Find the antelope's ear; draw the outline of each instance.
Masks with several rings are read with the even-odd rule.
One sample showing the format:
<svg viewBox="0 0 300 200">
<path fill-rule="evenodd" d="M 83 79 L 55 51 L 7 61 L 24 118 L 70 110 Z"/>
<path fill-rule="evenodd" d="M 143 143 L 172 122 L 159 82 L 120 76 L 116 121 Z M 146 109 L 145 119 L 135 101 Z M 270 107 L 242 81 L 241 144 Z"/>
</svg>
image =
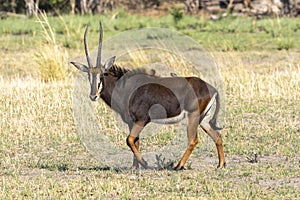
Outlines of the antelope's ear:
<svg viewBox="0 0 300 200">
<path fill-rule="evenodd" d="M 114 56 L 110 58 L 105 62 L 104 66 L 105 70 L 108 70 L 114 63 L 116 56 Z"/>
<path fill-rule="evenodd" d="M 175 73 L 171 72 L 170 74 L 172 77 L 176 77 L 179 76 Z"/>
<path fill-rule="evenodd" d="M 71 64 L 72 64 L 78 69 L 83 72 L 88 72 L 88 67 L 86 65 L 79 63 L 75 62 L 71 62 Z"/>
</svg>

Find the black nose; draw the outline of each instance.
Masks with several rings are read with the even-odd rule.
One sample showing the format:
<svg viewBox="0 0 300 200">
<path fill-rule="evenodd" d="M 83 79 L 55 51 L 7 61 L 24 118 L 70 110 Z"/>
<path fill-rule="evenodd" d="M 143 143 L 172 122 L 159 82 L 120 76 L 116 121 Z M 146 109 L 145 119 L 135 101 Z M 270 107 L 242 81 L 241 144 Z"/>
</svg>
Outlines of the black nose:
<svg viewBox="0 0 300 200">
<path fill-rule="evenodd" d="M 97 95 L 90 95 L 90 99 L 93 101 L 96 101 L 97 99 Z"/>
</svg>

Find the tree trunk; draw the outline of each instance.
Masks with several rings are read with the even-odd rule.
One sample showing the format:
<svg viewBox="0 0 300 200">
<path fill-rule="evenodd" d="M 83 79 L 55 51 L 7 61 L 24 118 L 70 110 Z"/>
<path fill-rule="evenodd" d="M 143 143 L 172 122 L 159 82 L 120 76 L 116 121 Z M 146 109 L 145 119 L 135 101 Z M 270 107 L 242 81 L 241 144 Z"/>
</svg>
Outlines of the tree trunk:
<svg viewBox="0 0 300 200">
<path fill-rule="evenodd" d="M 36 0 L 34 4 L 34 13 L 37 14 L 39 9 L 39 0 Z"/>
<path fill-rule="evenodd" d="M 76 14 L 75 13 L 76 1 L 74 0 L 70 0 L 71 12 L 72 15 Z"/>
<path fill-rule="evenodd" d="M 89 11 L 88 10 L 87 0 L 80 0 L 80 6 L 81 14 L 85 14 Z"/>
<path fill-rule="evenodd" d="M 182 2 L 185 4 L 186 12 L 190 14 L 194 14 L 197 13 L 198 10 L 200 6 L 201 2 L 200 0 L 186 0 Z"/>
<path fill-rule="evenodd" d="M 11 8 L 13 13 L 16 13 L 16 0 L 11 0 Z"/>
<path fill-rule="evenodd" d="M 25 4 L 26 14 L 28 16 L 32 16 L 34 13 L 36 16 L 37 12 L 38 14 L 39 0 L 35 0 L 37 1 L 35 3 L 34 0 L 25 0 Z"/>
<path fill-rule="evenodd" d="M 232 13 L 233 10 L 233 6 L 234 0 L 230 0 L 228 5 L 227 10 L 228 13 Z"/>
<path fill-rule="evenodd" d="M 101 7 L 100 3 L 101 5 L 101 0 L 93 0 L 91 1 L 89 6 L 93 14 L 97 13 L 101 13 L 102 9 L 101 11 Z"/>
</svg>

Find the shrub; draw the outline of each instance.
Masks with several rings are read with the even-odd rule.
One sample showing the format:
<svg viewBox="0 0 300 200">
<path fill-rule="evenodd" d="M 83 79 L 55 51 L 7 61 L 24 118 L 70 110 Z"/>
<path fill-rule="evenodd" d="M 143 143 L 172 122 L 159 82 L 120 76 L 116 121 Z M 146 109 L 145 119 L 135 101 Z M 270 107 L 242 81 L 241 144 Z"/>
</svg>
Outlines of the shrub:
<svg viewBox="0 0 300 200">
<path fill-rule="evenodd" d="M 170 13 L 173 17 L 173 19 L 176 25 L 180 20 L 184 19 L 183 18 L 183 12 L 181 8 L 180 7 L 176 7 L 170 10 Z"/>
<path fill-rule="evenodd" d="M 46 13 L 40 13 L 40 16 L 37 16 L 38 22 L 42 28 L 42 33 L 45 40 L 39 47 L 38 51 L 35 55 L 35 59 L 37 64 L 39 68 L 40 74 L 43 80 L 47 82 L 52 81 L 57 81 L 62 80 L 68 77 L 69 71 L 66 65 L 68 62 L 68 54 L 66 50 L 61 45 L 57 43 L 56 38 L 55 32 L 49 22 Z"/>
</svg>

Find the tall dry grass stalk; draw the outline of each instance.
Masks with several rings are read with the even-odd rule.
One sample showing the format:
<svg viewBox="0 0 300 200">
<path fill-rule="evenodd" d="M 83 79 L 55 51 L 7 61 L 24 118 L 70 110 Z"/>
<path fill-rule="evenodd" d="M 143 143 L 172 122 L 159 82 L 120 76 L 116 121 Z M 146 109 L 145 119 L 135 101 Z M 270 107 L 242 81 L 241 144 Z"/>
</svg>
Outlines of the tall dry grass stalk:
<svg viewBox="0 0 300 200">
<path fill-rule="evenodd" d="M 53 28 L 49 22 L 48 18 L 45 12 L 40 12 L 40 15 L 37 16 L 37 22 L 41 25 L 42 29 L 42 34 L 45 41 L 41 45 L 40 43 L 39 49 L 35 55 L 35 59 L 37 64 L 39 68 L 40 74 L 43 80 L 47 82 L 52 81 L 56 81 L 63 80 L 69 77 L 70 73 L 68 69 L 67 64 L 69 60 L 69 56 L 67 51 L 62 47 L 62 45 L 57 42 L 55 32 Z M 65 23 L 63 23 L 65 26 L 66 27 Z M 62 19 L 64 18 L 59 18 Z"/>
</svg>

